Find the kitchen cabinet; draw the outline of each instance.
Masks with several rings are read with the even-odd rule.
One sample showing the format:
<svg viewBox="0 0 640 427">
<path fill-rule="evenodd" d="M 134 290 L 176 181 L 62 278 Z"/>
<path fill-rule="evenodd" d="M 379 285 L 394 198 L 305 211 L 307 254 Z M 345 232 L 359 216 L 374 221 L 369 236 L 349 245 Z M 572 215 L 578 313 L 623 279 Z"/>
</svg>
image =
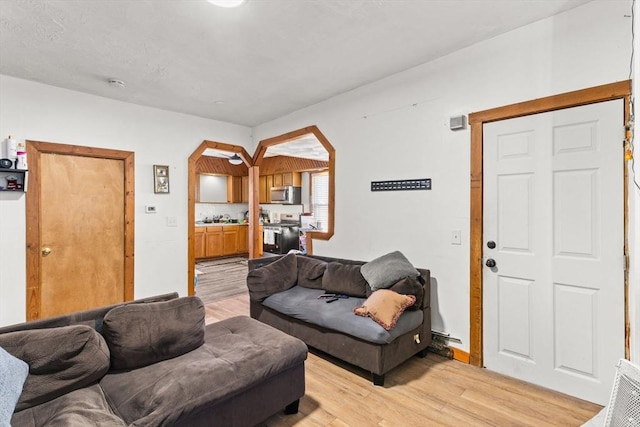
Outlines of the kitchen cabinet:
<svg viewBox="0 0 640 427">
<path fill-rule="evenodd" d="M 223 250 L 222 248 L 223 255 L 230 255 L 238 253 L 238 230 L 239 226 L 224 226 L 223 229 Z"/>
<path fill-rule="evenodd" d="M 242 253 L 248 252 L 249 241 L 248 238 L 248 232 L 249 226 L 238 226 L 237 243 L 237 252 Z"/>
<path fill-rule="evenodd" d="M 194 254 L 195 258 L 203 258 L 206 256 L 205 243 L 205 232 L 206 227 L 195 227 L 194 234 Z"/>
<path fill-rule="evenodd" d="M 301 186 L 301 173 L 299 172 L 288 172 L 282 174 L 282 185 L 285 186 Z"/>
<path fill-rule="evenodd" d="M 215 257 L 223 255 L 223 235 L 222 226 L 211 227 L 207 226 L 205 234 L 205 257 Z"/>
<path fill-rule="evenodd" d="M 242 196 L 243 192 L 242 187 L 242 177 L 238 176 L 227 176 L 227 203 L 242 203 Z"/>
<path fill-rule="evenodd" d="M 276 174 L 273 175 L 273 187 L 292 186 L 301 186 L 301 172 L 284 172 L 286 173 Z"/>
<path fill-rule="evenodd" d="M 249 201 L 249 177 L 247 176 L 243 176 L 242 179 L 242 203 L 248 203 Z"/>
<path fill-rule="evenodd" d="M 262 204 L 267 204 L 271 203 L 270 196 L 271 187 L 273 187 L 273 175 L 264 175 L 259 177 L 259 202 Z"/>
<path fill-rule="evenodd" d="M 266 184 L 267 194 L 266 199 L 267 197 L 267 203 L 271 203 L 271 189 L 274 185 L 273 184 L 273 175 L 267 175 L 266 178 Z"/>
<path fill-rule="evenodd" d="M 264 204 L 272 203 L 270 197 L 272 187 L 293 186 L 301 186 L 302 180 L 300 172 L 286 172 L 286 173 L 267 175 L 261 175 L 259 178 L 259 203 Z"/>
<path fill-rule="evenodd" d="M 221 225 L 219 226 L 211 226 L 195 227 L 194 234 L 194 255 L 196 259 L 201 258 L 211 258 L 232 255 L 248 253 L 248 225 Z M 262 242 L 259 246 L 262 247 Z"/>
</svg>

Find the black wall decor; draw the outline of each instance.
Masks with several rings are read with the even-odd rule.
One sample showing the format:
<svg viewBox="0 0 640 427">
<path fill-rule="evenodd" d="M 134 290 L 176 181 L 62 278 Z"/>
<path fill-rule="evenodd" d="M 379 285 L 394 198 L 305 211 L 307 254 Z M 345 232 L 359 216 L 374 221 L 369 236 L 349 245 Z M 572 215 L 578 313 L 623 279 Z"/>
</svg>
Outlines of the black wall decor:
<svg viewBox="0 0 640 427">
<path fill-rule="evenodd" d="M 393 180 L 381 181 L 371 181 L 371 191 L 389 191 L 412 190 L 431 190 L 431 178 L 425 178 L 423 179 Z"/>
</svg>

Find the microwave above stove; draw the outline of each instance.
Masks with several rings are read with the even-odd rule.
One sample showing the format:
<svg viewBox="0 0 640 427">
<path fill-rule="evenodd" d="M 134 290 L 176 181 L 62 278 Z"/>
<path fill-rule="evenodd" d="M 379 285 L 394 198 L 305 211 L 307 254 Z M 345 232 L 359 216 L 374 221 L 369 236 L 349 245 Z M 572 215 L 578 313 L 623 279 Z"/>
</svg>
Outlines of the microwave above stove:
<svg viewBox="0 0 640 427">
<path fill-rule="evenodd" d="M 282 187 L 272 187 L 270 192 L 270 196 L 271 203 L 275 203 L 293 205 L 298 205 L 302 203 L 301 198 L 301 187 L 287 186 Z"/>
</svg>

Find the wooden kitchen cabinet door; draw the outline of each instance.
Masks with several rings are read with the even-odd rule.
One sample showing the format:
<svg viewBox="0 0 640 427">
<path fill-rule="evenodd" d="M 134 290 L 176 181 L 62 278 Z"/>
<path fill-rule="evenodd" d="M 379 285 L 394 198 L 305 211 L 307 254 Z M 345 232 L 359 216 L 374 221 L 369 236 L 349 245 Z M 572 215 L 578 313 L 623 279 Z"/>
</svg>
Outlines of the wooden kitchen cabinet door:
<svg viewBox="0 0 640 427">
<path fill-rule="evenodd" d="M 268 202 L 267 178 L 266 175 L 262 175 L 264 176 L 259 176 L 259 203 L 263 204 Z"/>
<path fill-rule="evenodd" d="M 237 239 L 237 249 L 239 253 L 243 253 L 248 252 L 248 226 L 239 226 L 238 230 Z"/>
<path fill-rule="evenodd" d="M 301 186 L 301 173 L 299 172 L 288 172 L 282 174 L 282 180 L 283 186 Z"/>
<path fill-rule="evenodd" d="M 207 227 L 207 229 L 205 237 L 206 241 L 205 248 L 206 246 L 206 257 L 214 257 L 223 255 L 223 236 L 222 227 Z"/>
<path fill-rule="evenodd" d="M 202 258 L 206 256 L 205 241 L 205 227 L 196 227 L 194 231 L 194 254 L 195 258 Z"/>
<path fill-rule="evenodd" d="M 273 175 L 267 175 L 266 178 L 266 203 L 271 203 L 271 188 L 274 187 L 273 180 Z"/>
<path fill-rule="evenodd" d="M 238 253 L 238 233 L 237 226 L 225 226 L 223 234 L 223 255 L 230 255 Z"/>
<path fill-rule="evenodd" d="M 227 199 L 228 203 L 240 203 L 242 200 L 242 177 L 237 176 L 227 176 Z"/>
<path fill-rule="evenodd" d="M 242 199 L 242 203 L 248 203 L 249 201 L 249 178 L 248 176 L 245 176 L 241 177 L 242 196 L 241 201 Z"/>
</svg>

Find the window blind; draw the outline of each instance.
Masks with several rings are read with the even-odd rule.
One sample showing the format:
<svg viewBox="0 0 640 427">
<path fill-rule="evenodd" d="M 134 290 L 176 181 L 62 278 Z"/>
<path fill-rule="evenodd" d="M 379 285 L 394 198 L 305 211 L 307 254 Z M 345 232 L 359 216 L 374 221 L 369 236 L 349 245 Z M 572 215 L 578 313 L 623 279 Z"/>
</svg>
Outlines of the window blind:
<svg viewBox="0 0 640 427">
<path fill-rule="evenodd" d="M 329 172 L 311 173 L 311 212 L 313 213 L 314 217 L 318 224 L 318 228 L 322 231 L 327 231 L 328 227 L 329 183 Z"/>
</svg>

